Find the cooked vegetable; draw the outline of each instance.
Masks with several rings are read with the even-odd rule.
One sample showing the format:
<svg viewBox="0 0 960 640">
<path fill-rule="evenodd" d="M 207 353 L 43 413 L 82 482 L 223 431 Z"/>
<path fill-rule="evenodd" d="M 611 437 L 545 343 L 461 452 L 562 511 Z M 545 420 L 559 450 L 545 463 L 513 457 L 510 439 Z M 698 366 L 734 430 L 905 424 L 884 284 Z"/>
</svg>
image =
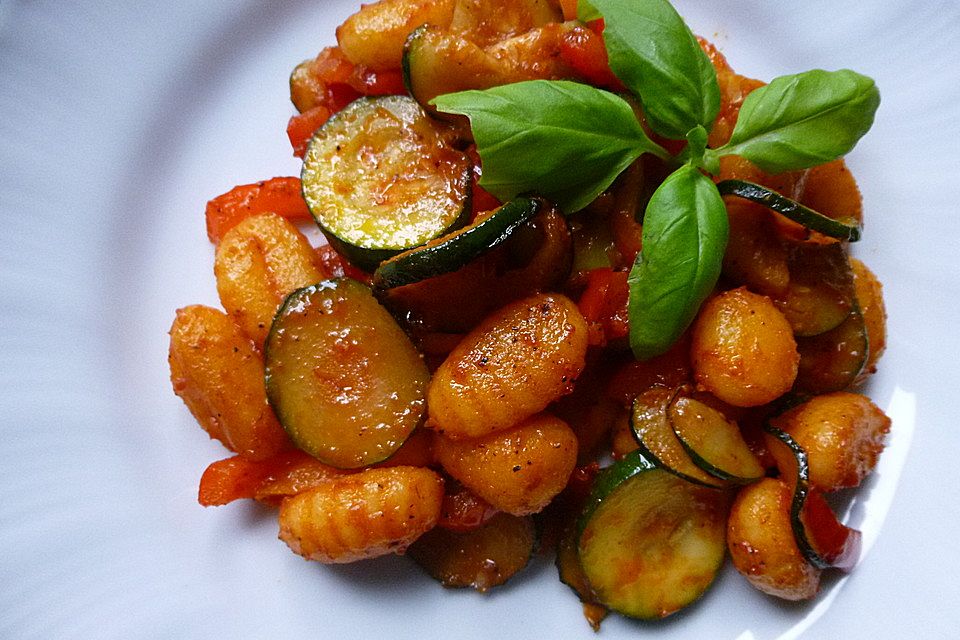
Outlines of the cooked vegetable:
<svg viewBox="0 0 960 640">
<path fill-rule="evenodd" d="M 439 461 L 450 475 L 498 510 L 517 515 L 525 515 L 541 511 L 566 485 L 577 459 L 577 437 L 565 422 L 548 414 L 541 414 L 529 418 L 516 426 L 472 439 L 451 440 L 441 436 L 436 441 L 436 453 Z"/>
<path fill-rule="evenodd" d="M 791 524 L 798 547 L 809 562 L 819 569 L 837 567 L 849 571 L 859 559 L 861 532 L 845 526 L 839 522 L 820 492 L 811 486 L 807 452 L 788 434 L 773 426 L 767 425 L 769 447 L 778 460 L 778 466 L 784 478 L 791 483 L 793 494 L 790 511 Z"/>
<path fill-rule="evenodd" d="M 302 195 L 300 179 L 295 177 L 279 177 L 251 184 L 238 186 L 208 202 L 205 215 L 208 239 L 215 244 L 232 228 L 246 218 L 263 212 L 272 212 L 294 222 L 311 220 L 311 216 Z"/>
<path fill-rule="evenodd" d="M 447 478 L 446 483 L 446 489 L 441 510 L 441 515 L 437 525 L 438 526 L 456 533 L 465 533 L 477 529 L 499 512 L 487 502 L 481 498 L 457 481 Z"/>
<path fill-rule="evenodd" d="M 790 516 L 793 493 L 789 484 L 777 478 L 766 478 L 740 490 L 732 506 L 727 527 L 727 543 L 734 566 L 756 588 L 765 593 L 787 600 L 804 600 L 813 597 L 819 588 L 821 571 L 811 564 L 802 553 L 795 538 Z"/>
<path fill-rule="evenodd" d="M 577 546 L 577 532 L 576 527 L 570 527 L 558 543 L 556 563 L 560 580 L 575 592 L 583 605 L 584 614 L 594 631 L 599 631 L 600 623 L 606 616 L 608 612 L 607 608 L 598 602 L 596 595 L 588 582 L 580 561 Z"/>
<path fill-rule="evenodd" d="M 814 336 L 797 338 L 797 349 L 800 356 L 796 380 L 796 389 L 800 392 L 811 394 L 823 394 L 846 389 L 859 379 L 868 362 L 870 349 L 866 327 L 862 313 L 855 305 L 844 322 L 830 331 Z"/>
<path fill-rule="evenodd" d="M 528 563 L 534 551 L 536 540 L 535 530 L 531 518 L 514 516 L 506 513 L 499 513 L 476 529 L 461 533 L 438 527 L 426 533 L 407 550 L 408 554 L 434 578 L 447 587 L 471 587 L 482 592 L 504 583 L 523 569 Z"/>
<path fill-rule="evenodd" d="M 326 281 L 292 292 L 278 312 L 266 343 L 266 383 L 267 395 L 285 429 L 297 446 L 326 463 L 339 468 L 356 468 L 384 460 L 399 448 L 421 420 L 424 410 L 424 394 L 429 375 L 421 357 L 395 320 L 377 302 L 367 287 L 353 280 L 346 278 Z"/>
<path fill-rule="evenodd" d="M 863 220 L 860 192 L 842 158 L 870 126 L 879 98 L 873 81 L 850 71 L 814 71 L 763 82 L 737 75 L 712 45 L 694 36 L 667 0 L 382 0 L 362 7 L 337 30 L 339 42 L 294 68 L 289 93 L 297 111 L 286 128 L 296 154 L 305 156 L 301 180 L 282 178 L 240 187 L 207 205 L 208 233 L 219 246 L 214 269 L 225 314 L 198 306 L 180 311 L 171 331 L 170 365 L 175 388 L 207 431 L 240 454 L 212 463 L 201 477 L 199 501 L 208 506 L 244 498 L 279 507 L 280 537 L 298 554 L 324 562 L 350 562 L 405 550 L 443 585 L 487 589 L 507 581 L 527 564 L 536 545 L 557 550 L 559 577 L 576 591 L 594 630 L 610 609 L 639 618 L 661 618 L 693 602 L 709 587 L 724 559 L 725 536 L 736 567 L 764 592 L 792 600 L 815 595 L 822 568 L 852 569 L 859 555 L 860 533 L 839 522 L 824 492 L 861 483 L 881 452 L 890 420 L 866 398 L 843 392 L 873 371 L 885 341 L 883 298 L 876 277 L 847 254 Z M 309 212 L 330 242 L 314 249 L 293 225 Z M 597 476 L 609 453 L 616 462 Z"/>
<path fill-rule="evenodd" d="M 345 472 L 324 464 L 300 450 L 292 449 L 262 460 L 251 460 L 239 455 L 216 461 L 209 465 L 201 477 L 198 495 L 198 502 L 204 506 L 221 506 L 239 499 L 255 499 L 271 502 L 276 497 L 276 504 L 283 495 L 292 495 Z M 272 487 L 283 483 L 290 489 L 284 493 L 276 492 Z"/>
<path fill-rule="evenodd" d="M 195 305 L 178 310 L 171 329 L 168 361 L 173 389 L 182 399 L 198 422 L 212 438 L 219 440 L 230 450 L 255 460 L 268 458 L 289 446 L 289 441 L 267 402 L 262 381 L 264 369 L 263 360 L 250 341 L 225 313 L 205 306 Z"/>
<path fill-rule="evenodd" d="M 401 466 L 381 469 L 372 469 L 336 478 L 283 501 L 279 513 L 280 537 L 294 552 L 308 559 L 326 563 L 345 563 L 395 553 L 403 553 L 410 544 L 437 523 L 443 495 L 443 481 L 438 474 L 428 469 Z"/>
<path fill-rule="evenodd" d="M 541 210 L 541 201 L 525 198 L 519 198 L 502 206 L 487 216 L 464 228 L 393 257 L 381 264 L 374 273 L 374 286 L 378 288 L 389 288 L 401 286 L 460 269 L 481 255 L 499 245 L 512 235 L 519 227 L 532 218 Z"/>
<path fill-rule="evenodd" d="M 598 477 L 580 522 L 578 552 L 586 577 L 601 603 L 625 615 L 641 618 L 662 618 L 684 607 L 700 597 L 713 581 L 724 559 L 724 528 L 727 500 L 723 493 L 689 483 L 659 468 L 635 451 L 607 469 Z"/>
<path fill-rule="evenodd" d="M 729 421 L 717 410 L 692 398 L 677 397 L 669 404 L 667 411 L 669 422 L 676 436 L 695 464 L 712 475 L 722 480 L 739 483 L 753 482 L 763 477 L 765 471 L 744 440 L 736 423 Z"/>
<path fill-rule="evenodd" d="M 776 304 L 791 325 L 796 336 L 801 337 L 820 335 L 837 327 L 846 320 L 856 303 L 852 272 L 842 244 L 799 243 L 790 247 L 788 262 L 790 280 L 788 285 L 776 300 Z"/>
<path fill-rule="evenodd" d="M 464 338 L 435 372 L 427 393 L 429 412 L 427 426 L 452 439 L 477 437 L 510 427 L 543 410 L 550 403 L 569 392 L 584 366 L 587 346 L 586 325 L 575 304 L 563 295 L 534 295 L 507 305 L 489 317 Z"/>
<path fill-rule="evenodd" d="M 314 218 L 332 245 L 362 268 L 372 270 L 383 260 L 406 249 L 418 246 L 466 222 L 469 211 L 470 162 L 467 156 L 451 146 L 452 132 L 428 117 L 413 100 L 402 96 L 358 99 L 328 120 L 309 142 L 301 176 L 304 197 Z"/>
<path fill-rule="evenodd" d="M 318 265 L 318 258 L 308 241 L 291 222 L 275 214 L 262 213 L 242 221 L 225 234 L 217 249 L 214 265 L 218 293 L 223 307 L 258 347 L 262 349 L 275 313 L 288 294 L 297 289 L 320 281 L 323 277 Z"/>
<path fill-rule="evenodd" d="M 775 418 L 773 424 L 790 436 L 808 454 L 810 482 L 819 490 L 827 491 L 858 486 L 876 465 L 890 427 L 890 419 L 865 396 L 846 392 L 837 392 L 815 397 Z M 793 455 L 782 448 L 772 449 L 781 469 L 791 462 L 783 455 Z"/>
<path fill-rule="evenodd" d="M 854 242 L 860 240 L 862 229 L 859 219 L 835 219 L 822 214 L 787 198 L 761 185 L 741 180 L 726 180 L 718 183 L 717 187 L 721 195 L 734 195 L 761 204 L 807 228 L 837 239 Z"/>
<path fill-rule="evenodd" d="M 410 95 L 426 109 L 430 108 L 431 101 L 438 96 L 467 89 L 483 89 L 501 84 L 506 71 L 498 61 L 489 55 L 478 45 L 446 30 L 433 26 L 425 25 L 410 33 L 403 50 L 402 66 L 405 84 Z M 458 74 L 449 73 L 449 68 L 458 68 Z"/>
<path fill-rule="evenodd" d="M 633 435 L 642 453 L 647 460 L 689 482 L 715 488 L 723 487 L 726 483 L 712 474 L 708 473 L 695 463 L 674 430 L 670 418 L 669 408 L 677 396 L 679 391 L 671 389 L 653 388 L 638 396 L 634 402 L 630 420 Z"/>
<path fill-rule="evenodd" d="M 791 388 L 797 375 L 799 356 L 790 325 L 770 299 L 741 288 L 722 293 L 708 301 L 701 310 L 692 330 L 691 359 L 697 382 L 723 401 L 736 406 L 758 406 L 774 400 Z"/>
</svg>

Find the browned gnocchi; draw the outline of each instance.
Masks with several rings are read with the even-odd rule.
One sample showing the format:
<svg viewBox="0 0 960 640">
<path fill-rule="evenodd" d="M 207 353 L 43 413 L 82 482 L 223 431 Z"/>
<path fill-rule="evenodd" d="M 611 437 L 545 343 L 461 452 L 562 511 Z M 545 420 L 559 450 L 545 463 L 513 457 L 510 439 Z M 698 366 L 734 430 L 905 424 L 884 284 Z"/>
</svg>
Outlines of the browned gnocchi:
<svg viewBox="0 0 960 640">
<path fill-rule="evenodd" d="M 404 553 L 444 586 L 488 590 L 522 571 L 537 548 L 558 552 L 559 577 L 576 591 L 593 626 L 609 611 L 644 619 L 663 618 L 697 600 L 713 582 L 726 557 L 760 591 L 789 601 L 816 596 L 822 571 L 853 568 L 860 552 L 861 533 L 841 523 L 822 493 L 859 485 L 875 467 L 891 422 L 867 397 L 849 392 L 875 369 L 886 344 L 886 315 L 879 280 L 847 250 L 860 237 L 863 214 L 859 189 L 842 159 L 776 168 L 758 155 L 725 153 L 747 98 L 765 83 L 735 74 L 718 51 L 679 24 L 673 30 L 709 78 L 712 64 L 720 97 L 719 112 L 667 136 L 652 105 L 619 98 L 636 88 L 619 76 L 605 37 L 629 28 L 630 15 L 584 23 L 576 0 L 378 0 L 363 6 L 336 29 L 337 43 L 295 67 L 288 82 L 295 113 L 286 129 L 303 172 L 226 193 L 206 210 L 217 247 L 213 270 L 223 312 L 199 305 L 179 310 L 170 333 L 170 370 L 174 388 L 205 431 L 238 454 L 211 464 L 201 478 L 200 503 L 209 507 L 245 498 L 278 508 L 279 538 L 303 558 L 333 565 Z M 593 104 L 579 123 L 605 138 L 610 113 L 658 139 L 600 181 L 607 148 L 553 166 L 547 159 L 569 133 L 548 118 L 577 110 Z M 551 175 L 528 186 L 501 157 L 529 135 Z M 294 224 L 313 219 L 328 244 L 315 248 Z M 562 107 L 525 110 L 509 101 L 514 88 L 525 98 Z M 490 128 L 516 127 L 496 145 Z"/>
<path fill-rule="evenodd" d="M 691 359 L 697 383 L 721 400 L 735 406 L 748 407 L 762 405 L 775 399 L 790 389 L 797 375 L 799 356 L 790 325 L 770 299 L 741 288 L 722 293 L 708 301 L 700 311 L 692 330 Z"/>
<path fill-rule="evenodd" d="M 741 489 L 734 502 L 728 519 L 727 543 L 731 558 L 736 569 L 747 578 L 753 586 L 767 594 L 788 600 L 803 600 L 813 597 L 818 590 L 821 572 L 806 560 L 795 541 L 789 514 L 793 492 L 787 483 L 779 479 L 767 478 Z"/>
<path fill-rule="evenodd" d="M 285 297 L 295 289 L 320 281 L 323 277 L 317 266 L 316 254 L 307 240 L 292 223 L 276 214 L 267 212 L 247 218 L 225 234 L 217 249 L 214 266 L 218 292 L 222 305 L 249 337 L 262 349 L 274 315 Z"/>
<path fill-rule="evenodd" d="M 460 342 L 434 374 L 427 392 L 429 417 L 426 425 L 451 439 L 477 437 L 510 427 L 543 410 L 552 402 L 570 392 L 584 366 L 587 347 L 587 329 L 582 316 L 574 303 L 566 295 L 540 294 L 507 305 L 487 318 Z"/>
<path fill-rule="evenodd" d="M 846 392 L 836 392 L 815 397 L 776 418 L 775 424 L 793 438 L 807 452 L 811 484 L 824 491 L 830 491 L 858 486 L 875 466 L 882 451 L 891 421 L 870 399 L 862 395 Z M 788 468 L 789 461 L 778 458 L 780 468 Z M 782 448 L 770 448 L 775 455 L 784 456 Z"/>
<path fill-rule="evenodd" d="M 181 397 L 196 419 L 212 438 L 218 439 L 229 449 L 252 459 L 268 458 L 289 446 L 289 441 L 267 401 L 263 382 L 264 368 L 262 358 L 251 342 L 225 313 L 209 307 L 194 305 L 179 310 L 170 331 L 169 364 L 174 391 Z"/>
<path fill-rule="evenodd" d="M 296 553 L 310 559 L 325 563 L 347 563 L 393 553 L 401 553 L 422 534 L 434 527 L 439 517 L 443 494 L 443 479 L 436 473 L 425 468 L 401 466 L 397 467 L 370 469 L 354 474 L 338 477 L 284 500 L 279 513 L 280 537 Z"/>
<path fill-rule="evenodd" d="M 566 485 L 577 459 L 577 437 L 568 425 L 561 420 L 548 414 L 538 414 L 511 428 L 472 439 L 454 440 L 441 436 L 436 440 L 435 449 L 438 459 L 448 473 L 497 509 L 515 515 L 525 515 L 541 511 Z"/>
</svg>

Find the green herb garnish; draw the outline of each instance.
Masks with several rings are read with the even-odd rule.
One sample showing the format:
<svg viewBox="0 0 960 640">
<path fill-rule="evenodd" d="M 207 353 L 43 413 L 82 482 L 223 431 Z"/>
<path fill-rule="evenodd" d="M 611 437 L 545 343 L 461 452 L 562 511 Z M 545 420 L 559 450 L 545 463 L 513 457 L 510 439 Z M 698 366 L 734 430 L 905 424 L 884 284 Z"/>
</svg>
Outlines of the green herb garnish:
<svg viewBox="0 0 960 640">
<path fill-rule="evenodd" d="M 639 100 L 648 125 L 665 138 L 687 140 L 687 148 L 672 160 L 681 166 L 663 182 L 650 199 L 644 215 L 643 248 L 631 269 L 629 307 L 630 343 L 636 358 L 646 359 L 665 352 L 687 328 L 719 277 L 727 238 L 726 210 L 716 186 L 707 174 L 718 174 L 721 157 L 740 154 L 768 173 L 808 168 L 840 157 L 850 151 L 871 126 L 881 98 L 873 80 L 847 69 L 833 72 L 818 70 L 777 78 L 745 98 L 729 143 L 712 150 L 705 145 L 720 105 L 716 72 L 689 29 L 667 0 L 579 0 L 578 13 L 581 20 L 605 19 L 604 38 L 612 71 Z M 667 153 L 645 135 L 630 104 L 617 96 L 589 86 L 565 81 L 529 81 L 481 91 L 469 91 L 440 96 L 431 102 L 441 111 L 468 116 L 484 168 L 480 184 L 504 202 L 522 193 L 538 193 L 554 201 L 568 214 L 582 209 L 613 182 L 620 173 L 645 152 L 667 159 Z M 784 206 L 792 201 L 776 194 Z"/>
</svg>

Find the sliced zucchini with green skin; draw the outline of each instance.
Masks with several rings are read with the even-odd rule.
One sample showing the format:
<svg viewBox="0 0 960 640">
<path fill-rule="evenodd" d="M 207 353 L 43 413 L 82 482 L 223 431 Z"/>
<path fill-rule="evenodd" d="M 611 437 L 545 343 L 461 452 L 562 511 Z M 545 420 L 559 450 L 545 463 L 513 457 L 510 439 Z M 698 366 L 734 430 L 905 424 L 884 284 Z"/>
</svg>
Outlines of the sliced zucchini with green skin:
<svg viewBox="0 0 960 640">
<path fill-rule="evenodd" d="M 594 631 L 598 631 L 600 624 L 608 612 L 607 608 L 598 602 L 596 595 L 589 583 L 580 562 L 577 545 L 577 530 L 574 525 L 566 529 L 558 542 L 556 559 L 555 563 L 558 571 L 560 581 L 571 588 L 582 603 L 584 614 Z"/>
<path fill-rule="evenodd" d="M 728 497 L 723 493 L 686 482 L 660 468 L 635 450 L 601 473 L 579 521 L 578 554 L 586 577 L 601 603 L 627 616 L 648 619 L 662 618 L 690 604 L 702 595 L 713 581 L 723 563 L 726 551 L 725 534 Z"/>
<path fill-rule="evenodd" d="M 767 441 L 769 447 L 784 447 L 789 450 L 795 465 L 794 469 L 780 469 L 783 475 L 793 477 L 788 479 L 794 489 L 790 513 L 791 525 L 798 547 L 809 562 L 819 569 L 837 568 L 848 572 L 857 564 L 861 549 L 861 532 L 841 524 L 820 493 L 810 486 L 807 452 L 788 434 L 770 423 L 764 428 L 769 435 Z M 788 456 L 777 456 L 778 459 L 792 459 Z"/>
<path fill-rule="evenodd" d="M 429 111 L 437 114 L 429 102 L 439 95 L 473 89 L 484 89 L 525 80 L 571 78 L 576 74 L 560 57 L 561 46 L 566 33 L 574 28 L 574 23 L 551 23 L 486 46 L 470 40 L 459 33 L 428 26 L 417 29 L 409 37 L 405 46 L 402 67 L 405 85 L 411 96 Z M 439 114 L 442 118 L 466 120 L 462 117 Z"/>
<path fill-rule="evenodd" d="M 536 545 L 536 531 L 531 517 L 519 517 L 500 512 L 476 529 L 461 534 L 438 526 L 422 536 L 407 549 L 407 554 L 445 587 L 472 587 L 481 592 L 502 584 L 518 573 L 528 564 Z"/>
<path fill-rule="evenodd" d="M 424 25 L 413 31 L 406 41 L 402 62 L 403 80 L 408 92 L 422 107 L 435 114 L 430 101 L 439 95 L 470 89 L 484 89 L 503 84 L 507 81 L 503 65 L 477 45 L 457 35 L 430 25 Z"/>
<path fill-rule="evenodd" d="M 673 389 L 655 388 L 640 394 L 634 401 L 630 419 L 633 435 L 644 455 L 658 466 L 689 482 L 713 488 L 720 488 L 726 486 L 725 482 L 705 471 L 695 464 L 674 431 L 667 410 L 679 392 Z"/>
<path fill-rule="evenodd" d="M 301 177 L 304 198 L 315 220 L 332 246 L 357 266 L 371 271 L 382 261 L 407 249 L 418 246 L 466 223 L 470 213 L 472 163 L 466 155 L 451 146 L 454 136 L 448 127 L 432 119 L 411 99 L 405 96 L 384 96 L 375 98 L 361 98 L 333 116 L 316 132 L 307 147 Z"/>
<path fill-rule="evenodd" d="M 862 228 L 860 222 L 855 219 L 834 219 L 815 211 L 776 192 L 755 183 L 739 180 L 723 180 L 716 186 L 722 195 L 734 195 L 762 205 L 810 229 L 831 237 L 846 241 L 855 242 L 860 239 Z"/>
<path fill-rule="evenodd" d="M 374 286 L 379 289 L 387 289 L 407 285 L 439 275 L 456 271 L 502 243 L 540 211 L 543 204 L 538 199 L 518 198 L 502 206 L 486 217 L 453 233 L 429 242 L 425 245 L 402 253 L 382 263 L 374 273 Z"/>
<path fill-rule="evenodd" d="M 788 261 L 790 280 L 785 292 L 775 302 L 790 324 L 796 336 L 806 337 L 822 334 L 838 326 L 847 318 L 853 306 L 855 295 L 853 272 L 846 252 L 840 243 L 821 244 L 811 243 L 802 243 L 791 246 Z"/>
<path fill-rule="evenodd" d="M 764 477 L 766 471 L 743 438 L 737 425 L 729 421 L 718 411 L 692 398 L 678 397 L 668 406 L 668 414 L 670 423 L 676 436 L 695 464 L 708 473 L 722 480 L 739 484 L 754 482 Z"/>
<path fill-rule="evenodd" d="M 291 439 L 299 448 L 327 464 L 340 468 L 358 468 L 384 460 L 396 451 L 419 424 L 425 411 L 425 394 L 429 373 L 422 357 L 391 315 L 378 303 L 367 286 L 347 277 L 323 282 L 292 292 L 277 312 L 265 345 L 265 382 L 268 401 Z"/>
<path fill-rule="evenodd" d="M 803 394 L 817 395 L 846 389 L 854 384 L 866 365 L 869 354 L 869 342 L 863 315 L 856 304 L 843 323 L 828 332 L 810 337 L 798 337 L 796 341 L 800 358 L 794 391 Z"/>
</svg>

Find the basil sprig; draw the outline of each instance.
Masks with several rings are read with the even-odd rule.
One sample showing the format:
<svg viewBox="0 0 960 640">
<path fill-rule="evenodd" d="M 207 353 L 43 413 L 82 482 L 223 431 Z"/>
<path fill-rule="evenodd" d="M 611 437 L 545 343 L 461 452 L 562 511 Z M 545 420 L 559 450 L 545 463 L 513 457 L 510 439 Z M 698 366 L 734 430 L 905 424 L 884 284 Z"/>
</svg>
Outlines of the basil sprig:
<svg viewBox="0 0 960 640">
<path fill-rule="evenodd" d="M 484 169 L 479 184 L 504 202 L 520 194 L 535 191 L 553 201 L 568 213 L 578 211 L 591 202 L 614 181 L 619 174 L 645 152 L 667 157 L 667 152 L 648 138 L 629 103 L 614 94 L 576 82 L 535 80 L 500 86 L 482 91 L 467 91 L 439 96 L 432 101 L 440 111 L 468 116 L 471 121 L 472 131 Z"/>
<path fill-rule="evenodd" d="M 719 276 L 727 238 L 727 220 L 722 198 L 708 174 L 718 174 L 720 157 L 740 154 L 770 173 L 811 167 L 847 154 L 870 128 L 881 97 L 872 79 L 848 70 L 831 72 L 818 70 L 778 78 L 746 97 L 729 143 L 712 150 L 705 144 L 719 109 L 719 90 L 715 70 L 682 19 L 667 0 L 578 0 L 578 15 L 581 20 L 605 19 L 604 38 L 611 69 L 640 102 L 647 124 L 662 137 L 687 140 L 687 148 L 671 160 L 681 166 L 656 190 L 645 211 L 642 246 L 629 275 L 629 318 L 631 347 L 639 360 L 665 352 L 689 325 Z M 598 89 L 565 81 L 531 81 L 480 91 L 469 91 L 441 96 L 432 101 L 440 111 L 465 115 L 470 121 L 484 169 L 480 184 L 504 201 L 522 193 L 537 193 L 555 201 L 568 214 L 583 208 L 612 183 L 616 176 L 644 152 L 668 159 L 666 152 L 646 136 L 628 102 Z"/>
</svg>

